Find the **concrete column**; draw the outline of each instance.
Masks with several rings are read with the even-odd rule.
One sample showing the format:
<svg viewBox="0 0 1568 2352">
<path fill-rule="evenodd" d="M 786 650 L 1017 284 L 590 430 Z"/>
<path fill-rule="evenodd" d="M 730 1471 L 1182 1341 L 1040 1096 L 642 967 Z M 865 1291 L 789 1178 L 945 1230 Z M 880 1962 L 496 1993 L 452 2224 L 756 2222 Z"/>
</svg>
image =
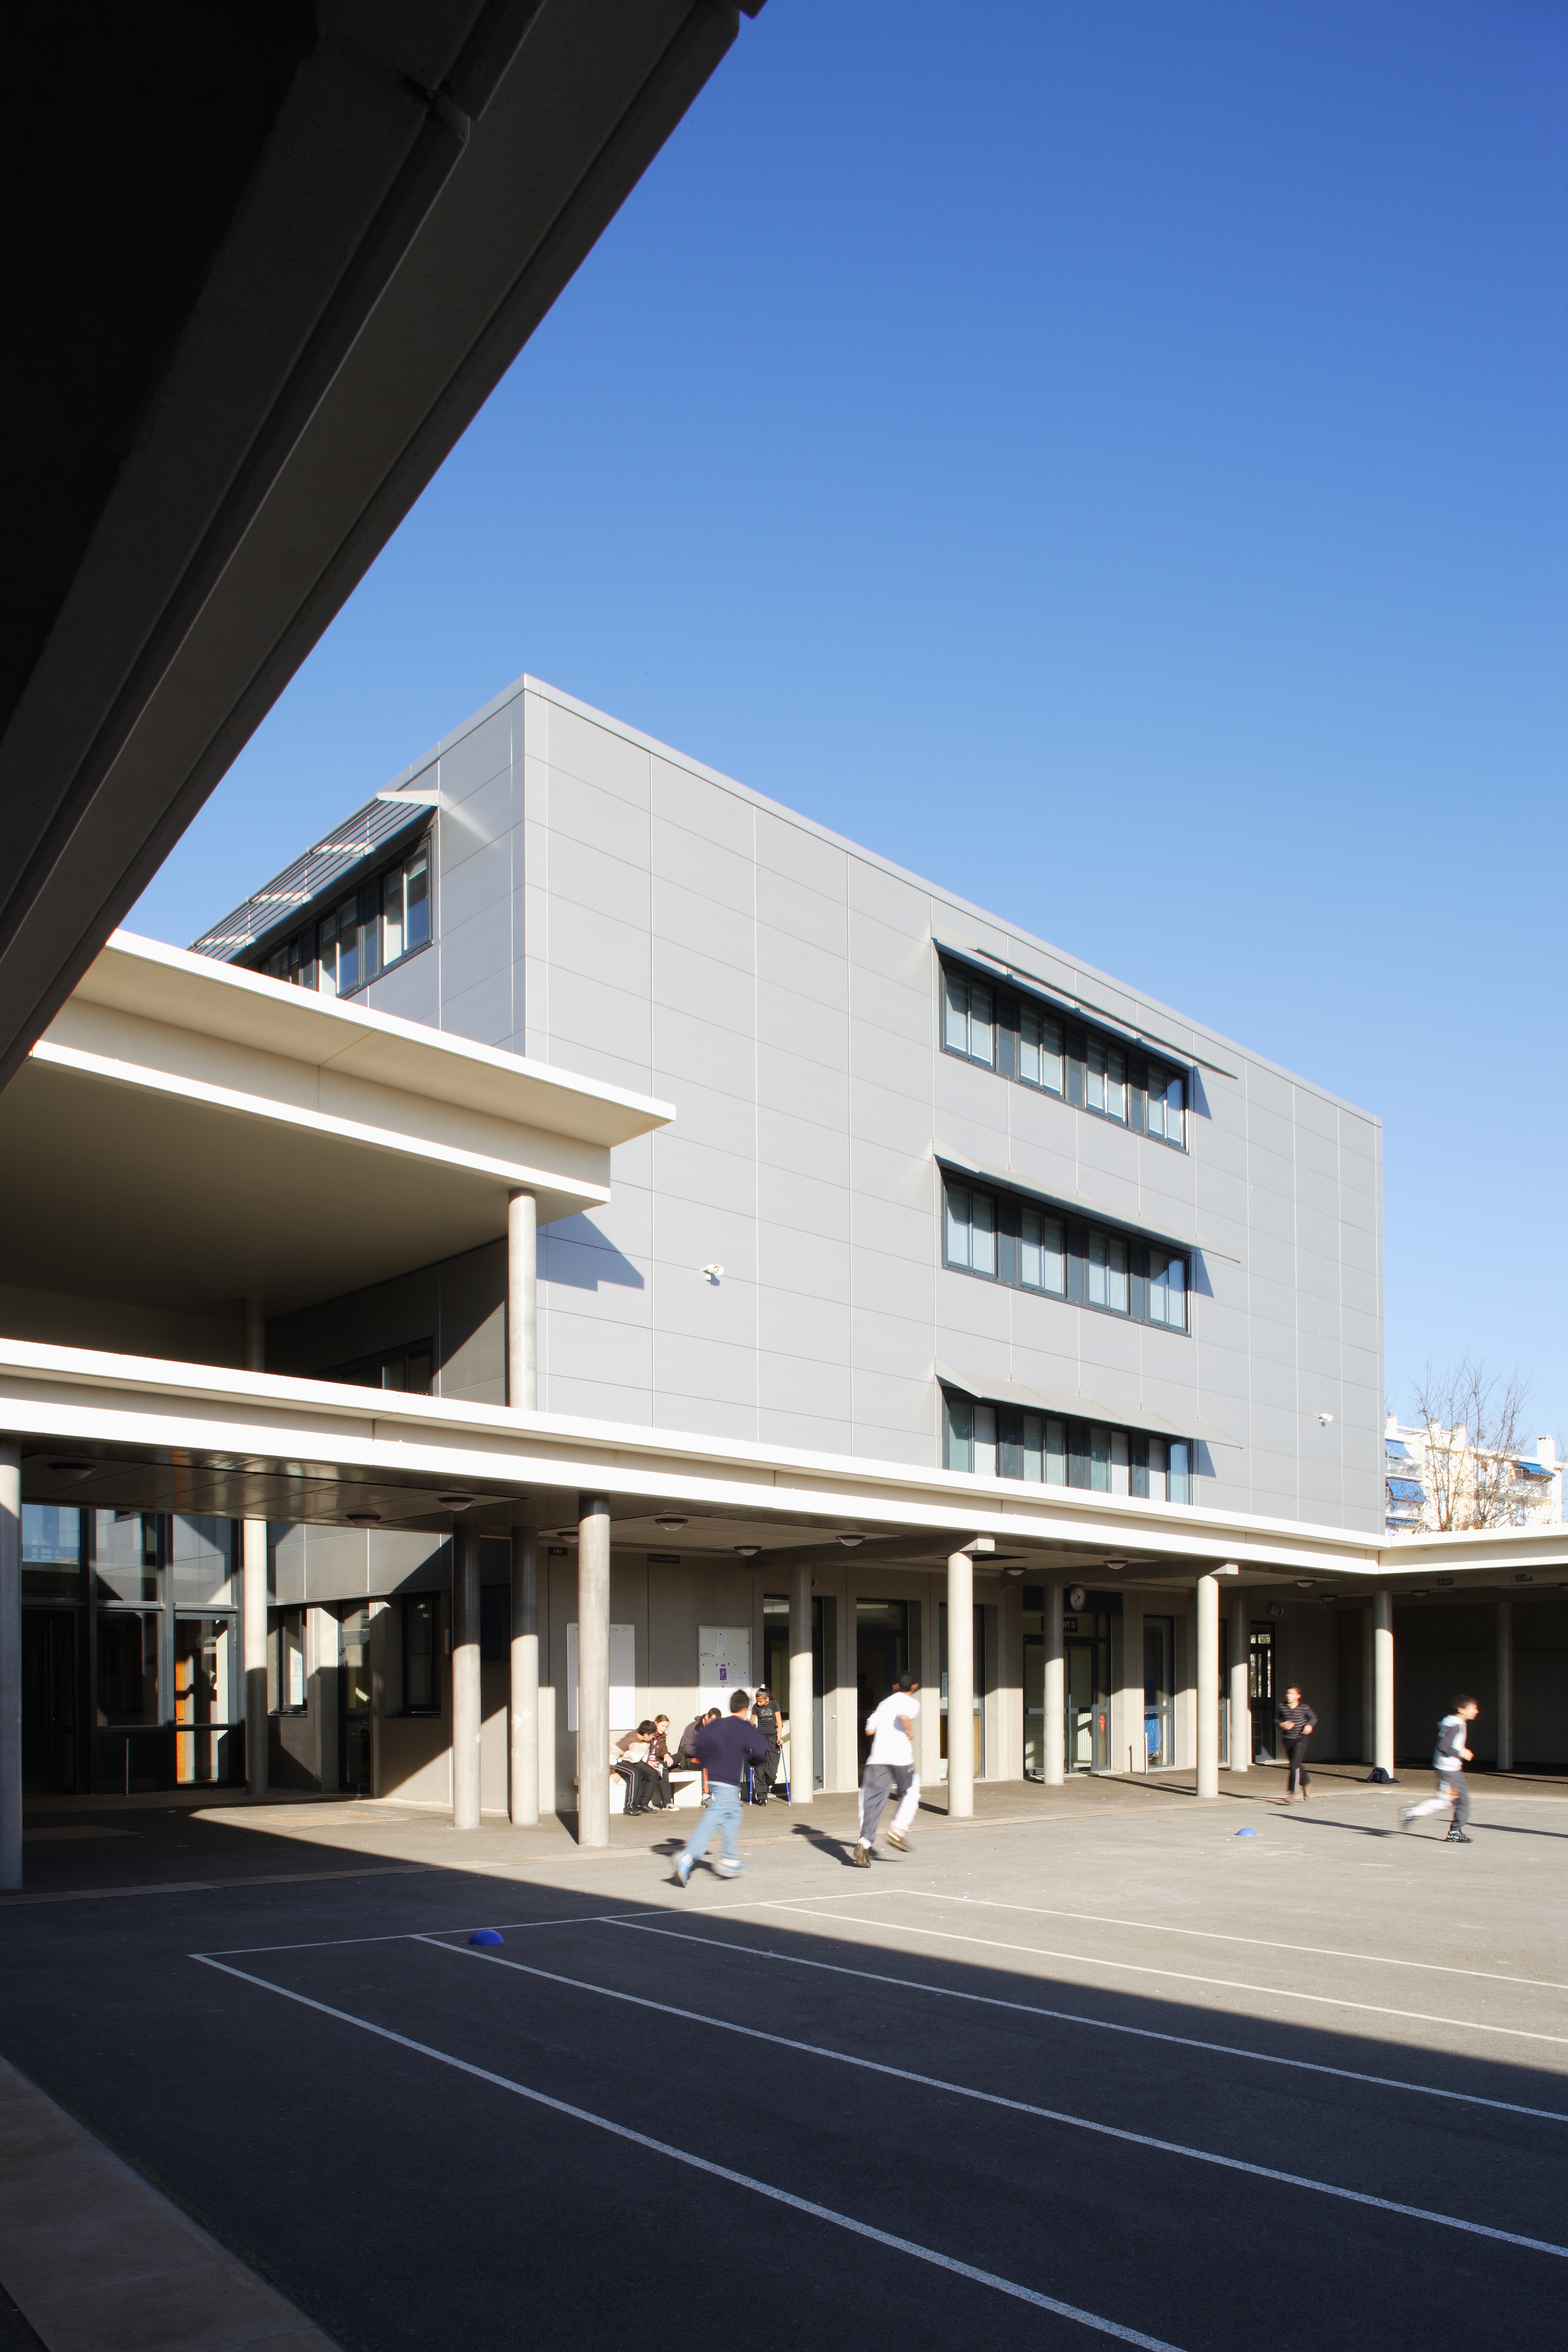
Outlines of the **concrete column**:
<svg viewBox="0 0 1568 2352">
<path fill-rule="evenodd" d="M 1391 1591 L 1385 1589 L 1374 1592 L 1372 1607 L 1373 1647 L 1373 1763 L 1393 1776 L 1394 1765 L 1394 1711 L 1393 1600 Z"/>
<path fill-rule="evenodd" d="M 248 1518 L 242 1522 L 242 1667 L 246 1730 L 245 1748 L 247 1794 L 255 1801 L 266 1797 L 268 1786 L 268 1717 L 267 1679 L 268 1598 L 268 1522 Z M 257 1371 L 265 1371 L 265 1307 L 261 1297 L 252 1294 L 244 1302 L 244 1368 Z"/>
<path fill-rule="evenodd" d="M 947 1732 L 947 1811 L 950 1818 L 971 1818 L 973 1811 L 973 1560 L 966 1551 L 952 1553 L 948 1561 L 947 1625 L 948 1682 Z"/>
<path fill-rule="evenodd" d="M 1051 1581 L 1045 1587 L 1044 1729 L 1044 1780 L 1047 1787 L 1064 1784 L 1066 1716 L 1065 1703 L 1064 1600 L 1061 1583 Z"/>
<path fill-rule="evenodd" d="M 14 1437 L 0 1438 L 0 1891 L 16 1892 L 23 1886 L 23 1837 L 21 1706 L 21 1508 L 20 1445 Z"/>
<path fill-rule="evenodd" d="M 451 1682 L 453 1825 L 458 1831 L 477 1831 L 480 1825 L 480 1738 L 481 1733 L 479 1569 L 478 1528 L 459 1523 L 453 1530 Z"/>
<path fill-rule="evenodd" d="M 520 1192 L 510 1195 L 508 1206 L 508 1303 L 507 1307 L 508 1403 L 511 1408 L 531 1411 L 537 1408 L 537 1202 L 532 1192 Z"/>
<path fill-rule="evenodd" d="M 1496 1760 L 1499 1770 L 1513 1769 L 1513 1669 L 1512 1602 L 1504 1600 L 1497 1604 L 1496 1655 L 1497 1659 L 1497 1692 Z"/>
<path fill-rule="evenodd" d="M 514 1826 L 532 1826 L 539 1821 L 539 1648 L 535 1533 L 530 1528 L 514 1528 L 511 1534 L 509 1724 L 510 1756 L 510 1818 Z"/>
<path fill-rule="evenodd" d="M 1234 1772 L 1244 1772 L 1250 1767 L 1252 1753 L 1249 1701 L 1250 1605 L 1247 1593 L 1233 1585 L 1230 1591 L 1229 1687 L 1230 1709 L 1230 1769 Z"/>
<path fill-rule="evenodd" d="M 266 1797 L 268 1786 L 268 1522 L 248 1517 L 242 1522 L 242 1667 L 245 1707 L 247 1789 L 253 1801 Z"/>
<path fill-rule="evenodd" d="M 1218 1625 L 1218 1583 L 1213 1573 L 1199 1576 L 1196 1591 L 1196 1775 L 1198 1798 L 1211 1800 L 1218 1796 L 1218 1712 L 1219 1692 Z"/>
<path fill-rule="evenodd" d="M 815 1769 L 815 1706 L 813 1643 L 813 1580 L 809 1569 L 796 1569 L 792 1575 L 790 1597 L 790 1656 L 788 1697 L 790 1740 L 790 1797 L 792 1805 L 810 1805 L 814 1800 Z"/>
<path fill-rule="evenodd" d="M 610 1523 L 607 1498 L 584 1494 L 579 1502 L 577 1692 L 578 1843 L 584 1847 L 607 1847 L 609 1841 L 609 1634 Z"/>
</svg>

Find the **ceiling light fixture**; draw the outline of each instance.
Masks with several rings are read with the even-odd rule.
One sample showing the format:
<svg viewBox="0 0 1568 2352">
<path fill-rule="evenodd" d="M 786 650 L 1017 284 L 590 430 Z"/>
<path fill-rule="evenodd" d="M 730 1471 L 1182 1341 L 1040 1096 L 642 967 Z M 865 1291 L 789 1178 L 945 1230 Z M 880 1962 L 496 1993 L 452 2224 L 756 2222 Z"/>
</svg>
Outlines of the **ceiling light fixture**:
<svg viewBox="0 0 1568 2352">
<path fill-rule="evenodd" d="M 686 1517 L 671 1515 L 656 1517 L 655 1524 L 659 1529 L 667 1534 L 673 1535 L 683 1529 L 688 1523 Z"/>
<path fill-rule="evenodd" d="M 847 1549 L 857 1548 L 865 1539 L 860 1533 L 840 1533 L 837 1538 L 838 1544 Z"/>
<path fill-rule="evenodd" d="M 350 1525 L 360 1527 L 369 1527 L 380 1524 L 381 1514 L 373 1510 L 353 1511 L 345 1515 Z"/>
<path fill-rule="evenodd" d="M 762 1547 L 756 1544 L 741 1544 L 734 1548 L 737 1553 L 742 1557 L 748 1559 L 755 1557 L 760 1553 Z"/>
<path fill-rule="evenodd" d="M 52 1474 L 73 1482 L 83 1480 L 92 1475 L 96 1465 L 85 1462 L 71 1460 L 51 1461 L 47 1466 Z"/>
<path fill-rule="evenodd" d="M 1297 1588 L 1303 1591 L 1309 1591 L 1312 1589 L 1316 1580 L 1311 1579 L 1296 1579 Z"/>
<path fill-rule="evenodd" d="M 442 1507 L 455 1512 L 465 1510 L 471 1507 L 474 1497 L 470 1495 L 464 1493 L 444 1493 L 437 1497 Z"/>
<path fill-rule="evenodd" d="M 1117 1571 L 1124 1570 L 1130 1563 L 1124 1559 L 1117 1558 L 1108 1558 L 1103 1562 L 1104 1568 L 1109 1570 Z"/>
</svg>

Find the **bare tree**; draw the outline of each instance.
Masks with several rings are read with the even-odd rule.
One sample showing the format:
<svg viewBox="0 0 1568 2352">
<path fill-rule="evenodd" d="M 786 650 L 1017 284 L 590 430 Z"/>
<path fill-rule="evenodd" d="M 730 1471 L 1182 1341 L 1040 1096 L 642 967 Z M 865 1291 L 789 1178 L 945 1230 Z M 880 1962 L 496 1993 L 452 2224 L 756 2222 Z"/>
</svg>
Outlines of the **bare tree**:
<svg viewBox="0 0 1568 2352">
<path fill-rule="evenodd" d="M 1467 1353 L 1456 1367 L 1436 1370 L 1429 1362 L 1414 1389 L 1414 1422 L 1426 1434 L 1425 1480 L 1433 1524 L 1439 1533 L 1510 1525 L 1516 1515 L 1514 1465 L 1531 1386 L 1515 1371 L 1508 1376 L 1489 1373 L 1483 1361 L 1473 1361 Z"/>
</svg>

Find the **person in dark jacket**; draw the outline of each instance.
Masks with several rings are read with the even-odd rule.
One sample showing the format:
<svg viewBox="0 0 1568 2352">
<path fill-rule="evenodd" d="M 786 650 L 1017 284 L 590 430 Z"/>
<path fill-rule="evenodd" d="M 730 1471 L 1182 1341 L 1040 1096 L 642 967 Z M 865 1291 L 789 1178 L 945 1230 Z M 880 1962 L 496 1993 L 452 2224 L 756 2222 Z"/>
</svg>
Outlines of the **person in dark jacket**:
<svg viewBox="0 0 1568 2352">
<path fill-rule="evenodd" d="M 1306 1802 L 1310 1776 L 1305 1768 L 1308 1742 L 1318 1719 L 1313 1709 L 1303 1700 L 1300 1688 L 1290 1685 L 1276 1711 L 1277 1724 L 1285 1742 L 1289 1769 L 1286 1801 L 1298 1794 Z"/>
<path fill-rule="evenodd" d="M 766 1761 L 755 1769 L 752 1778 L 752 1802 L 758 1805 L 766 1805 L 777 1779 L 782 1757 L 781 1720 L 778 1710 L 766 1686 L 758 1686 L 752 1718 L 766 1745 Z"/>
<path fill-rule="evenodd" d="M 731 1699 L 729 1718 L 708 1723 L 696 1734 L 695 1749 L 711 1800 L 674 1864 L 675 1882 L 684 1888 L 696 1862 L 704 1853 L 716 1828 L 721 1834 L 725 1853 L 717 1866 L 721 1876 L 735 1876 L 744 1869 L 738 1850 L 742 1788 L 748 1766 L 765 1762 L 766 1746 L 760 1730 L 750 1720 L 751 1701 L 745 1690 L 737 1690 Z"/>
</svg>

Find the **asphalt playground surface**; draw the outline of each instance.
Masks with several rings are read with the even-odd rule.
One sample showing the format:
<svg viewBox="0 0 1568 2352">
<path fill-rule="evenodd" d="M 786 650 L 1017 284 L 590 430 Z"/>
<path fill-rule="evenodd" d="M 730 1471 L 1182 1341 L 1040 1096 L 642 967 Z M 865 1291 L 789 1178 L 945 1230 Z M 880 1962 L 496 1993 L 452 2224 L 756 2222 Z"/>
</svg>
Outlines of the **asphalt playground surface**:
<svg viewBox="0 0 1568 2352">
<path fill-rule="evenodd" d="M 28 1891 L 0 1916 L 0 2053 L 353 2352 L 401 2347 L 619 2346 L 727 2330 L 838 2346 L 1079 2347 L 1117 2341 L 1214 2352 L 1561 2347 L 1568 2302 L 1568 1800 L 1560 1784 L 1480 1780 L 1469 1847 L 1447 1846 L 1431 1820 L 1401 1835 L 1396 1809 L 1428 1782 L 1386 1792 L 1321 1773 L 1307 1808 L 1272 1804 L 1283 1776 L 1254 1772 L 1208 1807 L 1170 1783 L 984 1790 L 973 1825 L 922 1813 L 912 1851 L 853 1869 L 847 1800 L 747 1816 L 744 1877 L 673 1885 L 663 1824 L 619 1822 L 607 1855 L 579 1855 L 558 1829 L 458 1837 L 437 1819 L 392 1808 L 58 1804 L 28 1816 Z"/>
</svg>

